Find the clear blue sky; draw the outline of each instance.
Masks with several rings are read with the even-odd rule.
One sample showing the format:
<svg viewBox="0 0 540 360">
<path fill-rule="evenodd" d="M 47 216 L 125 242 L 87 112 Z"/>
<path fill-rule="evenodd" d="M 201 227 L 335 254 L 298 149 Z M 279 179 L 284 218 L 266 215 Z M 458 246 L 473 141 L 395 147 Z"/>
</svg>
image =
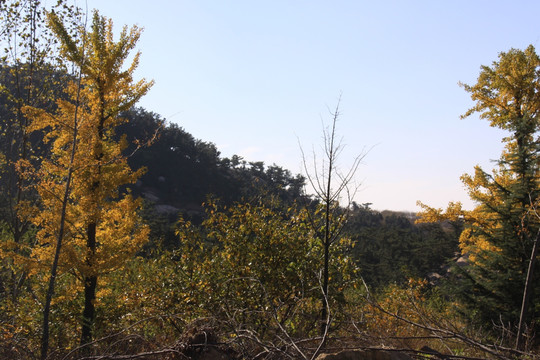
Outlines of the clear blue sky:
<svg viewBox="0 0 540 360">
<path fill-rule="evenodd" d="M 355 199 L 359 203 L 373 202 L 372 208 L 415 211 L 417 199 L 436 207 L 443 207 L 450 201 L 462 201 L 468 208 L 472 206 L 459 178 L 478 164 L 490 170 L 500 153 L 502 133 L 476 117 L 460 120 L 459 116 L 473 105 L 469 97 L 457 82 L 474 83 L 482 65 L 490 65 L 501 51 L 540 44 L 540 1 L 453 0 L 443 1 L 242 0 L 143 1 L 139 0 L 87 0 L 88 9 L 98 8 L 101 14 L 113 19 L 116 27 L 137 24 L 145 29 L 139 44 L 142 54 L 138 76 L 156 80 L 156 84 L 140 105 L 179 125 L 199 139 L 215 143 L 223 156 L 240 155 L 248 161 L 263 161 L 268 165 L 275 163 L 296 173 L 301 172 L 301 155 L 298 142 L 309 152 L 321 144 L 321 120 L 330 121 L 328 108 L 333 108 L 342 92 L 341 114 L 337 129 L 347 147 L 341 155 L 341 165 L 345 169 L 354 156 L 371 148 L 357 174 L 357 180 L 363 184 Z"/>
</svg>

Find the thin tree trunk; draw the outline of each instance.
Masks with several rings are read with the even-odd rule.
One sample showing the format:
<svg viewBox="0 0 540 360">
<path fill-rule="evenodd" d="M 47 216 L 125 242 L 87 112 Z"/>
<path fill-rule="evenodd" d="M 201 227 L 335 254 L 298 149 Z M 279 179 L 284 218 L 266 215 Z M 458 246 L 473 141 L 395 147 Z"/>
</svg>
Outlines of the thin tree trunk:
<svg viewBox="0 0 540 360">
<path fill-rule="evenodd" d="M 519 321 L 518 330 L 516 338 L 516 349 L 522 349 L 524 344 L 523 340 L 523 333 L 529 307 L 530 300 L 532 289 L 534 272 L 537 254 L 538 254 L 538 242 L 540 235 L 540 229 L 534 241 L 529 264 L 527 274 L 524 291 L 523 294 L 523 298 Z"/>
<path fill-rule="evenodd" d="M 323 193 L 323 200 L 325 203 L 325 231 L 323 244 L 324 248 L 323 291 L 322 295 L 321 326 L 321 335 L 325 334 L 329 325 L 327 322 L 328 312 L 329 265 L 331 240 L 332 236 L 331 229 L 331 209 L 334 196 L 332 192 L 332 184 L 335 161 L 336 148 L 335 147 L 335 133 L 337 118 L 339 113 L 337 107 L 333 119 L 331 133 L 326 138 L 326 142 L 325 147 L 328 160 L 328 171 L 326 175 L 326 188 Z"/>
<path fill-rule="evenodd" d="M 326 205 L 325 234 L 325 237 L 323 245 L 324 249 L 323 277 L 322 297 L 321 310 L 321 327 L 320 332 L 321 336 L 325 334 L 327 330 L 328 304 L 329 273 L 329 260 L 330 256 L 329 252 L 330 248 L 330 205 L 328 202 Z"/>
<path fill-rule="evenodd" d="M 72 166 L 76 147 L 76 134 L 75 136 L 72 151 L 71 165 L 68 171 L 68 177 L 67 177 L 62 205 L 61 216 L 59 230 L 57 238 L 55 254 L 51 270 L 51 277 L 50 275 L 48 290 L 46 296 L 45 306 L 43 312 L 43 326 L 41 346 L 41 360 L 46 360 L 47 356 L 49 344 L 49 320 L 50 308 L 54 291 L 55 283 L 62 243 L 64 235 L 66 210 L 70 192 L 73 170 Z"/>
<path fill-rule="evenodd" d="M 80 97 L 82 76 L 79 72 L 78 80 L 78 84 L 75 109 L 73 117 L 73 137 L 68 172 L 62 202 L 62 206 L 54 259 L 51 268 L 51 274 L 47 291 L 45 305 L 43 312 L 43 324 L 41 344 L 41 360 L 45 360 L 47 357 L 49 345 L 49 320 L 50 310 L 55 284 L 61 248 L 65 230 L 65 222 L 68 202 L 71 189 L 71 184 L 74 170 L 73 167 L 77 148 L 78 130 L 78 112 L 80 104 Z"/>
<path fill-rule="evenodd" d="M 70 186 L 72 175 L 72 168 L 70 167 L 66 183 L 62 205 L 60 224 L 59 231 L 57 237 L 55 254 L 51 270 L 51 274 L 47 291 L 45 305 L 43 312 L 43 325 L 41 345 L 41 360 L 46 360 L 47 356 L 49 344 L 49 317 L 51 304 L 54 291 L 56 276 L 64 233 L 66 210 L 70 192 Z"/>
<path fill-rule="evenodd" d="M 329 246 L 325 244 L 324 255 L 323 285 L 321 304 L 321 327 L 320 332 L 322 336 L 326 332 L 328 312 L 328 298 L 329 276 L 329 269 L 328 271 L 329 263 Z"/>
</svg>

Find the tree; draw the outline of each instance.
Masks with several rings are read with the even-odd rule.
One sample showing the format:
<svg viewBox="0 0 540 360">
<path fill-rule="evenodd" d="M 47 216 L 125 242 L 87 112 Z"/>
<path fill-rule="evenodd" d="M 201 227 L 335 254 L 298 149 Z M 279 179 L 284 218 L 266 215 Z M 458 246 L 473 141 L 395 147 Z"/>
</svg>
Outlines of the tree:
<svg viewBox="0 0 540 360">
<path fill-rule="evenodd" d="M 459 233 L 455 233 L 446 222 L 441 223 L 415 224 L 410 214 L 385 211 L 381 213 L 371 209 L 367 206 L 359 206 L 354 203 L 347 223 L 344 230 L 344 234 L 349 237 L 354 245 L 353 252 L 355 260 L 361 268 L 362 278 L 372 289 L 379 289 L 390 284 L 401 284 L 412 278 L 426 278 L 429 273 L 439 273 L 442 265 L 455 256 L 458 246 Z"/>
<path fill-rule="evenodd" d="M 323 129 L 323 159 L 321 163 L 317 163 L 315 152 L 313 154 L 313 166 L 312 170 L 302 149 L 303 164 L 308 182 L 315 193 L 315 199 L 321 204 L 312 216 L 312 225 L 323 247 L 323 262 L 321 272 L 321 334 L 326 334 L 328 330 L 329 284 L 330 255 L 332 245 L 339 240 L 348 215 L 348 211 L 357 188 L 353 183 L 356 172 L 365 154 L 360 154 L 354 158 L 351 166 L 347 172 L 341 172 L 338 163 L 339 156 L 343 148 L 342 142 L 336 138 L 336 125 L 340 115 L 339 110 L 340 101 L 339 99 L 335 110 L 331 112 L 332 120 L 331 125 Z M 347 202 L 343 208 L 339 205 L 343 199 Z"/>
<path fill-rule="evenodd" d="M 16 324 L 16 317 L 23 317 L 20 302 L 23 289 L 32 289 L 32 285 L 29 281 L 28 255 L 35 243 L 34 238 L 35 233 L 24 209 L 38 200 L 29 178 L 25 178 L 17 168 L 23 162 L 36 165 L 48 150 L 41 142 L 41 134 L 32 132 L 29 128 L 30 120 L 23 111 L 26 106 L 52 110 L 53 104 L 52 97 L 59 93 L 58 85 L 65 74 L 62 70 L 51 66 L 57 53 L 52 33 L 45 25 L 44 17 L 46 12 L 45 7 L 39 0 L 31 1 L 5 1 L 0 4 L 0 16 L 2 23 L 0 30 L 0 41 L 4 47 L 0 63 L 0 132 L 2 136 L 0 140 L 0 156 L 3 160 L 0 164 L 0 220 L 2 228 L 7 230 L 4 234 L 0 247 L 4 249 L 0 266 L 2 267 L 0 282 L 5 285 L 6 295 L 2 297 L 1 305 L 6 306 L 3 314 L 11 316 L 12 329 L 20 329 L 22 324 Z M 60 0 L 54 6 L 69 25 L 77 19 L 79 13 L 76 7 L 67 5 L 66 1 Z"/>
<path fill-rule="evenodd" d="M 146 240 L 148 231 L 136 213 L 141 202 L 133 199 L 130 194 L 121 194 L 119 189 L 123 185 L 134 182 L 140 175 L 141 171 L 132 171 L 123 152 L 127 145 L 125 138 L 115 140 L 115 128 L 125 121 L 118 114 L 131 108 L 149 89 L 152 84 L 145 81 L 133 82 L 133 73 L 138 64 L 138 52 L 127 70 L 123 69 L 124 63 L 140 36 L 140 30 L 134 26 L 128 34 L 126 27 L 121 33 L 119 41 L 114 43 L 112 22 L 94 12 L 91 31 L 87 35 L 88 41 L 83 41 L 70 35 L 61 19 L 53 12 L 49 17 L 51 27 L 61 43 L 63 60 L 72 62 L 82 71 L 81 86 L 72 83 L 67 90 L 73 102 L 59 100 L 57 114 L 50 114 L 37 108 L 26 108 L 27 116 L 32 119 L 32 131 L 48 129 L 46 140 L 52 141 L 52 159 L 43 161 L 38 171 L 39 181 L 37 188 L 43 204 L 33 217 L 33 221 L 39 228 L 38 239 L 42 245 L 52 243 L 56 235 L 61 240 L 60 226 L 67 225 L 63 235 L 67 240 L 63 246 L 60 263 L 65 268 L 75 269 L 84 286 L 84 305 L 81 336 L 81 343 L 86 344 L 91 341 L 95 314 L 96 289 L 99 274 L 119 268 L 126 259 L 134 254 Z M 35 248 L 34 257 L 47 263 L 52 257 L 53 247 L 42 247 Z M 87 31 L 83 28 L 79 28 L 81 34 Z M 65 182 L 69 179 L 72 183 L 71 187 Z M 64 197 L 69 198 L 67 202 L 61 202 Z"/>
<path fill-rule="evenodd" d="M 469 264 L 462 273 L 460 292 L 468 307 L 487 323 L 494 322 L 518 326 L 517 346 L 522 344 L 520 312 L 527 316 L 529 326 L 534 326 L 532 310 L 524 299 L 530 296 L 530 291 L 537 291 L 539 285 L 538 276 L 531 276 L 535 284 L 529 282 L 529 289 L 525 290 L 526 276 L 530 263 L 536 261 L 536 256 L 531 256 L 540 224 L 533 210 L 539 199 L 539 143 L 538 139 L 540 102 L 540 59 L 530 45 L 525 51 L 513 49 L 499 54 L 499 59 L 490 66 L 482 66 L 476 85 L 462 85 L 477 104 L 464 114 L 463 118 L 479 112 L 481 118 L 489 121 L 490 125 L 507 131 L 511 134 L 503 139 L 505 146 L 497 165 L 491 174 L 477 166 L 473 175 L 464 174 L 462 178 L 470 197 L 478 204 L 473 211 L 463 211 L 460 204 L 451 203 L 446 213 L 427 208 L 423 214 L 428 218 L 444 217 L 456 221 L 461 218 L 465 226 L 459 240 L 462 254 L 468 256 Z"/>
</svg>

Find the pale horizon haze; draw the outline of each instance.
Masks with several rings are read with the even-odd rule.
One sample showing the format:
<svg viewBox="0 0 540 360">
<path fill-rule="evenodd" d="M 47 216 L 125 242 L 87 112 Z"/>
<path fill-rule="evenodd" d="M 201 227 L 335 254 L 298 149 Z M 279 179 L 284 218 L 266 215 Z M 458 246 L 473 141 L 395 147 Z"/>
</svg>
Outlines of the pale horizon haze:
<svg viewBox="0 0 540 360">
<path fill-rule="evenodd" d="M 349 1 L 295 0 L 253 1 L 195 0 L 190 1 L 90 0 L 78 3 L 112 19 L 118 31 L 123 25 L 144 27 L 137 49 L 142 52 L 137 78 L 154 79 L 155 85 L 138 105 L 178 125 L 198 139 L 214 143 L 224 157 L 241 156 L 247 161 L 263 161 L 267 165 L 275 164 L 290 170 L 294 174 L 303 172 L 300 144 L 308 155 L 322 146 L 322 121 L 328 124 L 341 93 L 338 133 L 346 146 L 340 157 L 340 165 L 345 171 L 355 156 L 367 152 L 355 179 L 362 184 L 355 198 L 356 203 L 371 203 L 376 210 L 418 211 L 417 200 L 435 207 L 445 207 L 449 201 L 462 201 L 467 209 L 473 207 L 460 180 L 461 174 L 473 172 L 475 164 L 491 170 L 502 149 L 501 140 L 506 134 L 474 116 L 459 120 L 474 103 L 458 83 L 474 84 L 479 74 L 481 65 L 491 65 L 501 53 L 513 48 L 523 49 L 532 44 L 537 48 L 540 40 L 540 2 L 471 0 L 443 1 Z"/>
</svg>

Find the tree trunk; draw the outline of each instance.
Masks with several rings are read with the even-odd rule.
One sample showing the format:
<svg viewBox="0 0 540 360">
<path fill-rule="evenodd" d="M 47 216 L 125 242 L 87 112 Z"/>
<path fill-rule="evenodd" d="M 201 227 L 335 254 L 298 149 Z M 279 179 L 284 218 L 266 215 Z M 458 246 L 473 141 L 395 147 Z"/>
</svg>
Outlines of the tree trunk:
<svg viewBox="0 0 540 360">
<path fill-rule="evenodd" d="M 49 284 L 46 296 L 45 306 L 43 312 L 43 324 L 41 344 L 41 360 L 46 360 L 47 356 L 49 344 L 49 318 L 52 299 L 54 292 L 55 283 L 63 238 L 64 234 L 66 211 L 70 190 L 71 179 L 73 171 L 71 165 L 70 166 L 66 183 L 63 201 L 62 204 L 61 216 L 59 230 L 57 235 L 57 239 L 54 260 L 51 269 L 51 275 L 49 280 Z M 75 139 L 74 141 L 73 149 L 75 149 Z M 72 159 L 71 163 L 73 163 L 73 154 Z"/>
<path fill-rule="evenodd" d="M 325 245 L 324 263 L 323 276 L 322 301 L 321 306 L 321 335 L 325 334 L 327 326 L 328 326 L 327 322 L 328 312 L 328 297 L 329 275 L 329 246 Z"/>
<path fill-rule="evenodd" d="M 51 276 L 49 280 L 49 284 L 43 313 L 43 324 L 41 346 L 41 360 L 45 360 L 47 358 L 49 343 L 49 320 L 50 310 L 55 284 L 60 255 L 65 229 L 67 207 L 71 190 L 71 184 L 74 171 L 73 166 L 75 160 L 75 156 L 77 148 L 78 128 L 78 115 L 82 78 L 79 72 L 78 81 L 78 85 L 76 103 L 73 126 L 73 140 L 71 148 L 70 160 L 67 177 L 64 190 L 59 228 L 56 244 L 55 254 L 51 270 Z"/>
<path fill-rule="evenodd" d="M 521 350 L 524 344 L 523 341 L 523 333 L 528 311 L 532 289 L 534 272 L 535 265 L 536 261 L 536 257 L 538 253 L 538 242 L 540 235 L 540 229 L 534 241 L 527 273 L 523 295 L 523 298 L 519 321 L 518 330 L 516 338 L 516 349 Z"/>
<path fill-rule="evenodd" d="M 92 341 L 95 316 L 95 302 L 97 283 L 97 275 L 84 275 L 84 299 L 85 297 L 84 305 L 82 326 L 81 339 L 81 345 L 84 345 Z M 95 270 L 93 265 L 96 248 L 96 223 L 92 223 L 88 225 L 87 232 L 87 250 L 88 252 L 86 261 L 88 268 L 91 271 Z"/>
<path fill-rule="evenodd" d="M 97 285 L 97 276 L 89 276 L 85 278 L 84 290 L 85 300 L 83 314 L 83 318 L 81 338 L 81 345 L 85 345 L 92 341 L 93 333 L 93 329 L 95 317 L 95 296 Z"/>
<path fill-rule="evenodd" d="M 328 324 L 327 320 L 328 314 L 328 299 L 329 277 L 329 260 L 330 256 L 329 252 L 330 248 L 330 205 L 329 201 L 326 205 L 325 233 L 324 244 L 323 242 L 324 252 L 323 275 L 322 293 L 321 314 L 321 326 L 320 333 L 323 337 L 327 331 Z"/>
</svg>

